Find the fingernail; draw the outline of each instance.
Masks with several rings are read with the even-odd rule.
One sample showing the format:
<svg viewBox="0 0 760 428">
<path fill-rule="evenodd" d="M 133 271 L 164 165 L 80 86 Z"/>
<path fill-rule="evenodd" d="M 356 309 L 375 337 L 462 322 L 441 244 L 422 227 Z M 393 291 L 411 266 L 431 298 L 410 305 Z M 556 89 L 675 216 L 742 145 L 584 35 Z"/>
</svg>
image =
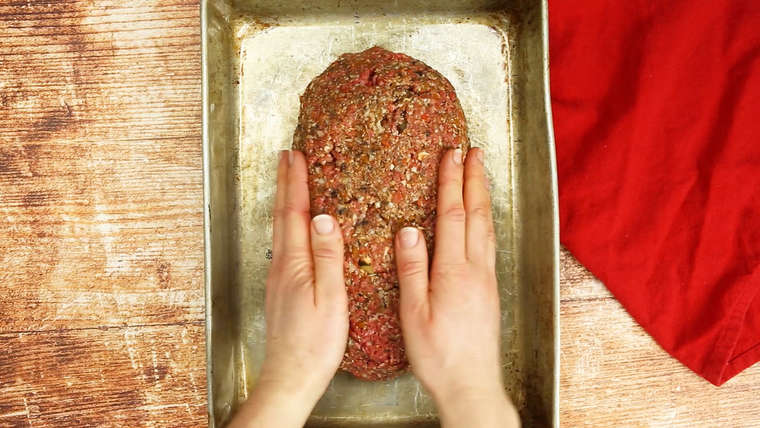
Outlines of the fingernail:
<svg viewBox="0 0 760 428">
<path fill-rule="evenodd" d="M 288 154 L 288 150 L 281 150 L 280 152 L 280 156 L 279 158 L 281 161 L 287 159 Z"/>
<path fill-rule="evenodd" d="M 456 149 L 452 154 L 452 159 L 455 164 L 460 165 L 462 164 L 462 150 L 460 149 Z"/>
<path fill-rule="evenodd" d="M 326 235 L 332 233 L 334 229 L 334 223 L 332 219 L 329 215 L 325 214 L 321 214 L 314 217 L 312 221 L 317 234 L 322 235 Z"/>
<path fill-rule="evenodd" d="M 478 160 L 482 163 L 484 162 L 484 153 L 482 149 L 478 149 L 476 152 L 476 156 Z"/>
<path fill-rule="evenodd" d="M 292 165 L 294 161 L 294 153 L 292 150 L 288 150 L 288 161 L 289 165 Z"/>
<path fill-rule="evenodd" d="M 400 232 L 400 243 L 402 248 L 412 248 L 417 245 L 419 238 L 419 232 L 417 228 L 411 227 L 403 227 Z"/>
</svg>

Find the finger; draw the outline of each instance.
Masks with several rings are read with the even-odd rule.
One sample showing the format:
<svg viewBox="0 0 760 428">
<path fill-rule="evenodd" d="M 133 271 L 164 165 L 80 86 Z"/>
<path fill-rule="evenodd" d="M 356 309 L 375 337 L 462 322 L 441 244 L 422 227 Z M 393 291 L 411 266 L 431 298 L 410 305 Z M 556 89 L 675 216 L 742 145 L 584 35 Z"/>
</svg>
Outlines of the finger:
<svg viewBox="0 0 760 428">
<path fill-rule="evenodd" d="M 430 315 L 429 298 L 428 255 L 424 238 L 419 230 L 413 227 L 405 227 L 397 233 L 395 241 L 395 253 L 400 292 L 400 313 L 402 324 L 414 319 L 428 319 Z"/>
<path fill-rule="evenodd" d="M 284 230 L 282 247 L 284 256 L 293 257 L 306 257 L 311 260 L 309 244 L 310 238 L 309 226 L 310 222 L 310 210 L 309 193 L 307 183 L 307 169 L 304 155 L 299 151 L 291 150 L 288 157 L 287 190 L 282 212 Z"/>
<path fill-rule="evenodd" d="M 283 149 L 280 153 L 277 170 L 276 189 L 273 213 L 273 222 L 272 255 L 273 264 L 276 263 L 282 251 L 282 246 L 284 239 L 283 210 L 287 191 L 288 157 L 288 151 Z"/>
<path fill-rule="evenodd" d="M 343 246 L 342 235 L 339 225 L 330 215 L 322 214 L 314 217 L 311 222 L 311 246 L 314 268 L 315 300 L 316 307 L 322 305 L 332 307 L 345 306 L 347 301 L 343 271 Z"/>
<path fill-rule="evenodd" d="M 468 259 L 475 263 L 481 263 L 491 267 L 495 261 L 494 233 L 490 197 L 483 162 L 484 151 L 479 148 L 473 148 L 468 153 L 465 164 L 464 181 L 464 202 L 466 214 L 466 250 Z"/>
<path fill-rule="evenodd" d="M 448 151 L 443 157 L 440 165 L 437 210 L 435 256 L 435 263 L 461 263 L 465 261 L 465 214 L 462 191 L 463 179 L 462 150 L 457 149 Z"/>
</svg>

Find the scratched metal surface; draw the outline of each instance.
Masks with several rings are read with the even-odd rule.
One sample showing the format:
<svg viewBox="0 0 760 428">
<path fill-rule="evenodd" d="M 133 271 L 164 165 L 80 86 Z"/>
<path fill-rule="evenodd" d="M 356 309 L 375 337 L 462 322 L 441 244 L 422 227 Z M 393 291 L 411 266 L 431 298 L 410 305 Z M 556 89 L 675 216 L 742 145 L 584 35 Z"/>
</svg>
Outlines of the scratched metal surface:
<svg viewBox="0 0 760 428">
<path fill-rule="evenodd" d="M 468 121 L 471 144 L 485 149 L 491 185 L 498 248 L 497 274 L 501 295 L 503 370 L 507 390 L 527 421 L 548 426 L 555 422 L 557 254 L 550 138 L 544 104 L 541 1 L 507 7 L 493 2 L 458 2 L 455 8 L 429 2 L 409 2 L 406 8 L 387 10 L 378 1 L 347 7 L 333 1 L 316 2 L 301 10 L 298 2 L 282 5 L 267 1 L 232 4 L 223 1 L 206 3 L 207 119 L 206 123 L 208 212 L 210 229 L 207 239 L 210 301 L 209 320 L 212 406 L 216 422 L 225 421 L 254 385 L 264 353 L 263 286 L 269 265 L 266 255 L 271 241 L 271 216 L 277 151 L 290 147 L 299 107 L 299 97 L 308 83 L 342 53 L 361 51 L 376 44 L 418 58 L 445 75 L 455 88 Z M 410 373 L 386 382 L 364 382 L 339 372 L 309 418 L 312 425 L 362 425 L 373 422 L 400 426 L 434 424 L 438 418 L 431 398 Z M 523 77 L 527 69 L 536 76 Z"/>
<path fill-rule="evenodd" d="M 252 387 L 263 358 L 264 342 L 263 286 L 269 265 L 265 256 L 271 241 L 271 206 L 274 195 L 274 171 L 279 150 L 290 147 L 299 109 L 299 96 L 310 81 L 322 71 L 343 52 L 358 52 L 377 44 L 393 51 L 403 52 L 423 61 L 449 78 L 457 92 L 469 124 L 471 145 L 484 148 L 491 183 L 498 252 L 497 274 L 501 287 L 503 356 L 505 377 L 515 400 L 521 404 L 525 399 L 519 375 L 516 312 L 518 305 L 518 284 L 514 277 L 512 195 L 510 121 L 507 48 L 502 48 L 508 37 L 486 25 L 475 23 L 450 23 L 450 18 L 409 19 L 394 21 L 359 19 L 359 23 L 335 21 L 314 26 L 276 26 L 260 32 L 243 17 L 233 24 L 233 32 L 240 35 L 239 93 L 240 109 L 237 173 L 241 179 L 238 189 L 240 219 L 237 238 L 240 264 L 236 279 L 239 291 L 241 368 L 247 381 L 243 394 Z M 340 371 L 312 413 L 312 419 L 330 420 L 374 417 L 382 420 L 434 418 L 435 409 L 430 396 L 426 394 L 417 380 L 409 373 L 389 382 L 364 382 Z"/>
</svg>

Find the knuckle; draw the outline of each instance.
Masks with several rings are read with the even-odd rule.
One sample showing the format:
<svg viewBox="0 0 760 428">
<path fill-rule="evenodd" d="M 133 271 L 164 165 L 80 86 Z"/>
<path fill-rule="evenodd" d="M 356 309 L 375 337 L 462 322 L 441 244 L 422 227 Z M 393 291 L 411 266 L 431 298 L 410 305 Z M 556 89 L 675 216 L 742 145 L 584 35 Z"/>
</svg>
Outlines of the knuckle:
<svg viewBox="0 0 760 428">
<path fill-rule="evenodd" d="M 496 242 L 496 238 L 495 231 L 493 227 L 489 227 L 487 230 L 486 238 L 488 243 L 491 244 L 495 244 Z"/>
<path fill-rule="evenodd" d="M 410 301 L 402 298 L 399 314 L 402 323 L 409 325 L 409 324 L 416 325 L 422 321 L 427 313 L 427 307 L 422 299 L 413 299 Z"/>
<path fill-rule="evenodd" d="M 284 218 L 287 218 L 296 216 L 300 216 L 302 215 L 302 211 L 297 208 L 291 203 L 287 203 L 283 206 L 282 210 L 282 214 Z"/>
<path fill-rule="evenodd" d="M 308 253 L 298 252 L 295 251 L 290 254 L 287 257 L 279 267 L 279 276 L 281 279 L 287 277 L 292 273 L 306 271 L 310 271 L 310 261 L 308 257 Z"/>
<path fill-rule="evenodd" d="M 496 236 L 493 228 L 492 227 L 487 229 L 486 234 L 485 241 L 489 248 L 493 249 L 496 245 Z"/>
<path fill-rule="evenodd" d="M 295 288 L 301 288 L 306 287 L 311 285 L 313 281 L 313 278 L 309 269 L 301 268 L 291 273 L 290 278 L 290 284 Z"/>
<path fill-rule="evenodd" d="M 298 209 L 291 203 L 287 203 L 281 207 L 277 208 L 273 211 L 273 216 L 276 221 L 285 220 L 289 218 L 292 218 L 296 216 L 301 216 L 302 212 Z"/>
<path fill-rule="evenodd" d="M 340 251 L 336 248 L 325 246 L 327 247 L 317 247 L 312 249 L 313 256 L 315 260 L 334 261 L 341 258 Z"/>
<path fill-rule="evenodd" d="M 312 270 L 310 260 L 300 257 L 293 257 L 283 261 L 283 264 L 276 269 L 270 270 L 267 281 L 267 292 L 265 295 L 265 299 L 273 299 L 276 293 L 282 295 L 282 289 L 299 289 L 309 286 L 312 282 Z M 266 294 L 271 294 L 271 296 L 267 296 Z"/>
<path fill-rule="evenodd" d="M 463 206 L 458 204 L 445 208 L 441 214 L 443 218 L 449 221 L 456 222 L 464 222 L 466 218 L 466 212 Z"/>
<path fill-rule="evenodd" d="M 433 266 L 433 276 L 440 278 L 464 278 L 468 277 L 468 265 L 465 263 L 439 263 Z"/>
<path fill-rule="evenodd" d="M 467 215 L 471 217 L 482 221 L 486 221 L 486 222 L 490 220 L 491 212 L 488 206 L 483 205 L 479 205 L 470 208 L 467 212 Z"/>
<path fill-rule="evenodd" d="M 427 264 L 422 260 L 405 260 L 399 262 L 398 267 L 398 273 L 400 277 L 410 277 L 423 275 L 427 275 Z"/>
</svg>

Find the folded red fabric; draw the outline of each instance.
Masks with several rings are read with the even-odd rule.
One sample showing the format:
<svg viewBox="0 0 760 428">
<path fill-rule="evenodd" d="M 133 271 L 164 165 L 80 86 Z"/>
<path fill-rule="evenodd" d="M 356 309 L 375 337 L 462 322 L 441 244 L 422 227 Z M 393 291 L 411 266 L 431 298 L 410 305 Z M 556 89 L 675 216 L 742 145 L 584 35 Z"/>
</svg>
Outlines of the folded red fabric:
<svg viewBox="0 0 760 428">
<path fill-rule="evenodd" d="M 673 1 L 551 0 L 550 9 L 551 84 L 559 180 L 561 242 L 604 283 L 641 326 L 671 355 L 713 384 L 720 385 L 760 359 L 760 0 L 721 1 L 683 0 Z"/>
</svg>

